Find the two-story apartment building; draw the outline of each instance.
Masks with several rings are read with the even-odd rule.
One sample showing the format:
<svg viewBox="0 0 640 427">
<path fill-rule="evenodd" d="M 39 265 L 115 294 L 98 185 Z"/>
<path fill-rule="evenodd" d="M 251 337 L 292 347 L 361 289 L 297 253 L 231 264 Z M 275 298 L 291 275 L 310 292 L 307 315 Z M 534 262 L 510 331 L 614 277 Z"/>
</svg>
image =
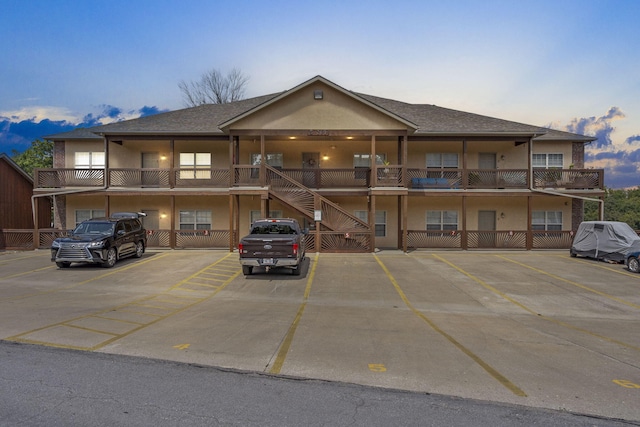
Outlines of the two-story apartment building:
<svg viewBox="0 0 640 427">
<path fill-rule="evenodd" d="M 584 168 L 584 145 L 595 138 L 424 104 L 412 104 L 349 91 L 319 75 L 285 92 L 224 104 L 199 106 L 47 137 L 55 142 L 54 169 L 36 171 L 34 194 L 54 194 L 56 227 L 68 230 L 86 218 L 122 211 L 144 211 L 151 246 L 178 248 L 189 247 L 234 247 L 255 218 L 272 216 L 295 217 L 309 228 L 309 251 L 372 251 L 376 248 L 520 248 L 567 248 L 582 217 L 583 200 L 603 198 L 603 170 Z"/>
</svg>

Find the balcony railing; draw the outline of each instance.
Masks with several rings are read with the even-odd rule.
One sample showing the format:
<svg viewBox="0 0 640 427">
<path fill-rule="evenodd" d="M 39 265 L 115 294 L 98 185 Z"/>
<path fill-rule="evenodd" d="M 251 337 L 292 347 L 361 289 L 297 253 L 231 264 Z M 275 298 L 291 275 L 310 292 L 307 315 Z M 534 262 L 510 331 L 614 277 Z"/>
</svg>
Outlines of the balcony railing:
<svg viewBox="0 0 640 427">
<path fill-rule="evenodd" d="M 375 171 L 375 186 L 388 187 L 405 187 L 416 190 L 501 189 L 526 189 L 530 186 L 528 169 L 460 169 L 406 168 L 400 165 L 377 165 L 372 169 L 368 168 L 302 169 L 278 169 L 285 175 L 309 188 L 318 189 L 332 189 L 343 188 L 366 189 L 372 186 L 372 170 Z M 231 186 L 247 187 L 266 185 L 259 165 L 233 165 L 229 168 L 183 169 L 147 169 L 119 168 L 109 169 L 109 181 L 105 181 L 104 169 L 36 169 L 34 179 L 35 188 L 102 187 L 142 188 L 146 187 L 167 188 L 227 188 Z M 541 189 L 575 190 L 604 188 L 604 169 L 533 169 L 533 187 Z"/>
</svg>

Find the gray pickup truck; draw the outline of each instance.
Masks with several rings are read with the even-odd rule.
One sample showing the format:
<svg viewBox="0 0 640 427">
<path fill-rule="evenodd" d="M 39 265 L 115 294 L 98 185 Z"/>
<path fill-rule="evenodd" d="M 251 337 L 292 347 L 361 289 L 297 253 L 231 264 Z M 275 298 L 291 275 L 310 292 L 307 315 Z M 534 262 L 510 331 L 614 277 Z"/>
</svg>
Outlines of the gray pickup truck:
<svg viewBox="0 0 640 427">
<path fill-rule="evenodd" d="M 251 275 L 254 267 L 264 267 L 267 272 L 271 269 L 277 267 L 285 267 L 291 269 L 293 275 L 300 275 L 303 261 L 305 257 L 305 236 L 308 232 L 300 228 L 299 223 L 294 219 L 284 218 L 264 219 L 254 221 L 249 234 L 241 239 L 238 247 L 239 251 L 239 258 L 244 275 Z"/>
</svg>

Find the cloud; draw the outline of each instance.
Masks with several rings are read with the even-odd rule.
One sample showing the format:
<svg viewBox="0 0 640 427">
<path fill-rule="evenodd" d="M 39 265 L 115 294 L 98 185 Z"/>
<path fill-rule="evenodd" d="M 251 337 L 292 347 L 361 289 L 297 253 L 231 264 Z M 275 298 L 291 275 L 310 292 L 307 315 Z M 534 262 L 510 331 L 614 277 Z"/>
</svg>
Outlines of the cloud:
<svg viewBox="0 0 640 427">
<path fill-rule="evenodd" d="M 634 135 L 632 136 L 627 138 L 625 141 L 626 144 L 632 144 L 635 142 L 640 142 L 640 135 Z"/>
<path fill-rule="evenodd" d="M 626 117 L 620 108 L 615 106 L 610 108 L 606 114 L 600 117 L 575 118 L 567 125 L 562 130 L 583 135 L 593 136 L 598 139 L 592 143 L 595 148 L 601 148 L 613 145 L 611 134 L 615 129 L 612 125 L 613 121 L 623 119 Z"/>
<path fill-rule="evenodd" d="M 21 152 L 28 148 L 33 140 L 40 139 L 45 136 L 69 131 L 78 128 L 87 128 L 124 120 L 133 119 L 169 111 L 153 106 L 145 106 L 141 108 L 127 111 L 115 106 L 105 104 L 98 107 L 99 111 L 95 113 L 89 113 L 81 117 L 64 108 L 42 106 L 24 108 L 19 110 L 0 112 L 0 152 L 11 154 L 13 150 Z"/>
<path fill-rule="evenodd" d="M 624 119 L 626 116 L 620 108 L 613 106 L 601 117 L 575 118 L 568 124 L 563 126 L 556 123 L 548 125 L 548 127 L 569 132 L 596 137 L 597 140 L 585 146 L 585 167 L 605 169 L 605 186 L 612 188 L 627 188 L 640 186 L 640 135 L 629 136 L 623 143 L 614 143 L 612 136 L 616 129 L 613 125 L 614 121 Z"/>
</svg>

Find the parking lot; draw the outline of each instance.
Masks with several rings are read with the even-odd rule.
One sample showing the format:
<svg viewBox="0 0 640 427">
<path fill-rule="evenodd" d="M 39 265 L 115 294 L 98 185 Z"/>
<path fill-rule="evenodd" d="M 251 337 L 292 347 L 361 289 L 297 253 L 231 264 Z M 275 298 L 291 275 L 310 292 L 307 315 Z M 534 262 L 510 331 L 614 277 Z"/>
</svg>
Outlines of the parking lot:
<svg viewBox="0 0 640 427">
<path fill-rule="evenodd" d="M 80 350 L 147 357 L 289 376 L 337 381 L 525 405 L 630 420 L 640 421 L 640 274 L 630 273 L 624 266 L 569 257 L 568 251 L 419 251 L 408 253 L 384 251 L 373 254 L 310 254 L 300 277 L 283 270 L 243 277 L 236 253 L 205 250 L 148 251 L 141 259 L 120 260 L 112 270 L 84 264 L 60 270 L 49 260 L 49 251 L 0 253 L 0 339 Z"/>
</svg>

